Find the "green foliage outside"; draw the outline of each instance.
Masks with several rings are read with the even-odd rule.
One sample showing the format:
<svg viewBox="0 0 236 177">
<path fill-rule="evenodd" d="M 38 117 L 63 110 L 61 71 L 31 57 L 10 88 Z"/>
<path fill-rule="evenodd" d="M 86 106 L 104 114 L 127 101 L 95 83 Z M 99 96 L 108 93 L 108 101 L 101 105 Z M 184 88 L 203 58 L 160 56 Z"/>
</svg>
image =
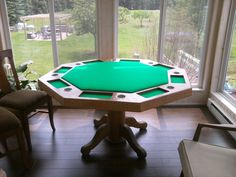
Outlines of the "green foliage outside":
<svg viewBox="0 0 236 177">
<path fill-rule="evenodd" d="M 143 0 L 132 1 L 126 0 L 120 0 L 119 15 L 119 57 L 131 57 L 134 53 L 138 51 L 141 58 L 156 58 L 157 53 L 159 22 L 159 10 L 151 9 L 154 7 L 159 8 L 159 3 L 154 0 L 143 1 Z M 95 25 L 96 21 L 95 0 L 55 0 L 55 12 L 72 13 L 72 19 L 62 22 L 64 24 L 73 24 L 75 29 L 74 33 L 63 40 L 57 41 L 60 63 L 70 62 L 75 61 L 93 58 L 95 57 L 96 30 Z M 203 39 L 204 23 L 206 16 L 199 16 L 199 14 L 205 14 L 207 4 L 207 0 L 196 1 L 194 0 L 168 0 L 168 7 L 171 9 L 167 15 L 166 28 L 166 32 L 174 33 L 178 34 L 183 32 L 190 31 L 194 31 L 194 36 L 190 39 L 187 33 L 187 40 L 182 37 L 175 36 L 165 43 L 165 52 L 169 58 L 173 59 L 177 58 L 175 54 L 178 49 L 182 48 L 188 53 L 199 58 L 201 50 L 201 46 Z M 32 69 L 37 71 L 40 76 L 53 68 L 53 59 L 51 45 L 51 41 L 42 41 L 26 40 L 24 32 L 12 32 L 13 47 L 17 65 L 29 60 L 33 60 Z M 19 22 L 19 17 L 25 15 L 47 13 L 47 0 L 38 1 L 34 0 L 7 0 L 10 23 L 11 26 Z M 235 79 L 235 64 L 236 47 L 233 46 L 230 59 L 228 73 Z M 34 24 L 36 31 L 40 31 L 41 27 L 49 24 L 49 20 L 29 20 L 26 24 Z M 235 85 L 235 80 L 230 81 Z"/>
<path fill-rule="evenodd" d="M 74 6 L 72 14 L 73 14 L 73 21 L 77 35 L 82 35 L 87 33 L 91 33 L 94 37 L 95 39 L 96 35 L 96 19 L 95 0 L 76 0 Z"/>
<path fill-rule="evenodd" d="M 30 66 L 31 70 L 36 71 L 39 77 L 54 68 L 53 63 L 52 49 L 51 45 L 51 41 L 45 41 L 27 40 L 23 31 L 17 32 L 11 32 L 14 51 L 14 56 L 16 56 L 16 65 L 20 65 L 26 61 L 31 60 L 33 61 L 32 65 Z M 154 18 L 159 19 L 159 11 L 148 11 L 150 19 L 145 19 L 143 22 L 143 26 L 141 29 L 139 26 L 139 19 L 133 19 L 132 15 L 135 11 L 130 11 L 125 13 L 125 17 L 123 17 L 127 19 L 127 22 L 119 25 L 119 57 L 128 57 L 133 56 L 134 51 L 142 51 L 141 57 L 150 57 L 145 56 L 144 45 L 145 38 L 147 38 L 147 34 L 151 34 L 148 31 L 150 26 L 152 26 Z M 57 41 L 57 45 L 59 54 L 59 62 L 61 63 L 74 62 L 80 60 L 92 59 L 95 58 L 95 39 L 92 32 L 81 34 L 82 35 L 74 34 L 68 37 L 64 40 Z M 49 24 L 49 19 L 34 19 L 27 22 L 29 24 L 33 24 L 35 27 L 35 31 L 39 31 L 42 26 Z M 133 46 L 138 46 L 137 50 L 133 50 Z M 153 16 L 153 14 L 157 14 L 157 16 Z M 74 15 L 76 14 L 74 11 Z"/>
<path fill-rule="evenodd" d="M 229 84 L 235 88 L 236 88 L 236 30 L 234 30 L 232 41 L 231 50 L 230 57 L 228 63 L 228 67 L 227 74 L 228 78 L 227 78 L 229 83 L 231 83 Z"/>
<path fill-rule="evenodd" d="M 43 14 L 48 13 L 48 0 L 6 0 L 6 2 L 8 10 L 8 14 L 10 25 L 10 26 L 14 25 L 19 22 L 20 22 L 20 17 L 23 16 L 31 15 L 36 14 Z M 55 0 L 54 5 L 55 3 L 55 10 L 58 11 L 62 11 L 66 9 L 70 9 L 72 8 L 74 4 L 74 0 Z"/>
<path fill-rule="evenodd" d="M 33 62 L 30 67 L 31 70 L 37 72 L 39 76 L 43 75 L 54 68 L 52 52 L 51 41 L 44 41 L 26 40 L 23 32 L 11 32 L 12 38 L 13 48 L 16 64 L 17 66 L 31 59 Z M 59 57 L 60 63 L 73 62 L 83 59 L 90 59 L 94 58 L 94 55 L 87 55 L 94 47 L 93 36 L 86 34 L 81 36 L 73 35 L 62 41 L 57 41 L 58 47 Z"/>
<path fill-rule="evenodd" d="M 132 15 L 134 19 L 138 19 L 140 23 L 140 27 L 143 27 L 143 23 L 144 19 L 148 19 L 149 18 L 149 14 L 147 10 L 136 10 L 132 13 L 134 14 Z"/>
<path fill-rule="evenodd" d="M 73 34 L 66 39 L 58 42 L 59 62 L 62 63 L 74 62 L 83 60 L 94 59 L 96 55 L 95 52 L 95 40 L 93 35 L 91 34 L 86 34 L 78 36 L 78 35 Z"/>
<path fill-rule="evenodd" d="M 120 6 L 119 7 L 119 23 L 124 24 L 122 23 L 127 23 L 129 21 L 130 15 L 130 10 L 124 7 Z"/>
<path fill-rule="evenodd" d="M 159 19 L 160 11 L 158 10 L 146 10 L 146 11 L 148 18 L 143 19 L 142 26 L 141 28 L 140 23 L 140 19 L 136 18 L 135 20 L 134 17 L 135 12 L 137 14 L 138 10 L 130 10 L 130 14 L 128 19 L 129 19 L 127 23 L 122 23 L 120 22 L 119 26 L 118 43 L 119 53 L 119 57 L 129 58 L 134 56 L 134 54 L 138 52 L 140 58 L 147 58 L 151 59 L 156 60 L 157 56 L 158 43 Z"/>
</svg>

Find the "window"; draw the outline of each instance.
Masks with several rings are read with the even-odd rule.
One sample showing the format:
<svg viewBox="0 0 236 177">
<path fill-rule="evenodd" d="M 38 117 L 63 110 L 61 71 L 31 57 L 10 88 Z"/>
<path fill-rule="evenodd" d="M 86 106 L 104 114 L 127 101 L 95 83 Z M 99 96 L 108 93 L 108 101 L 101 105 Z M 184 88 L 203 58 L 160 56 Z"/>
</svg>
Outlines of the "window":
<svg viewBox="0 0 236 177">
<path fill-rule="evenodd" d="M 43 31 L 44 26 L 48 26 L 49 24 L 48 6 L 46 1 L 35 1 L 31 3 L 24 4 L 23 1 L 19 1 L 7 0 L 6 3 L 8 12 L 8 16 L 10 29 L 11 40 L 14 56 L 16 67 L 18 67 L 23 64 L 28 64 L 28 69 L 24 72 L 24 76 L 33 80 L 44 74 L 53 68 L 53 66 L 51 40 L 49 37 L 44 36 Z"/>
<path fill-rule="evenodd" d="M 164 27 L 163 55 L 161 58 L 161 62 L 166 63 L 171 65 L 175 65 L 185 69 L 192 84 L 197 84 L 199 80 L 201 62 L 204 63 L 204 45 L 207 38 L 206 31 L 208 8 L 208 0 L 175 0 L 177 1 L 168 0 L 166 3 L 166 15 Z"/>
<path fill-rule="evenodd" d="M 147 0 L 140 0 L 136 1 L 124 0 L 120 0 L 119 3 L 119 10 L 118 8 L 119 15 L 118 44 L 118 56 L 128 58 L 146 58 L 150 59 L 157 60 L 158 48 L 158 33 L 159 29 L 160 7 L 160 0 L 153 0 L 155 1 Z"/>
<path fill-rule="evenodd" d="M 12 47 L 15 57 L 16 67 L 26 62 L 29 63 L 30 68 L 25 71 L 28 79 L 36 79 L 51 70 L 59 64 L 97 58 L 96 57 L 96 0 L 66 0 L 68 1 L 60 0 L 51 0 L 29 1 L 26 2 L 21 0 L 7 0 L 6 2 L 8 13 Z"/>
<path fill-rule="evenodd" d="M 75 1 L 55 0 L 54 6 L 55 12 L 55 25 L 57 45 L 58 51 L 59 63 L 64 63 L 73 62 L 81 60 L 92 59 L 96 58 L 96 42 L 95 44 L 96 38 L 96 0 L 79 0 Z"/>
<path fill-rule="evenodd" d="M 185 68 L 192 84 L 198 85 L 201 81 L 201 75 L 204 62 L 205 54 L 204 50 L 207 37 L 208 2 L 210 0 L 135 0 L 119 0 L 118 13 L 118 57 L 123 58 L 146 58 Z M 96 0 L 54 0 L 28 1 L 32 3 L 25 3 L 21 0 L 8 0 L 7 3 L 9 15 L 14 53 L 16 57 L 16 63 L 19 64 L 29 59 L 33 61 L 32 68 L 41 75 L 47 72 L 59 64 L 81 60 L 96 58 L 96 48 L 97 38 L 96 23 Z M 50 10 L 52 5 L 54 5 L 54 11 Z M 12 4 L 17 1 L 17 7 Z M 48 14 L 53 14 L 54 19 Z M 51 52 L 51 44 L 54 50 Z M 106 41 L 106 36 L 102 40 Z M 20 40 L 17 36 L 21 36 Z"/>
<path fill-rule="evenodd" d="M 201 67 L 203 66 L 205 55 L 205 42 L 207 38 L 207 33 L 206 29 L 207 25 L 208 9 L 208 0 L 174 0 L 176 1 L 170 0 L 165 1 L 163 0 L 146 0 L 148 1 L 140 0 L 135 1 L 123 0 L 119 0 L 119 23 L 118 44 L 119 52 L 118 50 L 119 57 L 140 58 L 146 58 L 159 61 L 166 64 L 178 66 L 186 70 L 192 84 L 199 85 L 199 79 L 201 76 Z"/>
<path fill-rule="evenodd" d="M 233 13 L 235 13 L 231 19 L 232 19 L 230 23 L 229 28 L 232 29 L 228 31 L 228 35 L 226 41 L 226 45 L 229 47 L 226 47 L 226 53 L 225 58 L 227 59 L 223 60 L 226 62 L 223 64 L 222 63 L 223 71 L 223 75 L 222 73 L 223 79 L 223 81 L 221 85 L 222 91 L 227 95 L 230 100 L 236 101 L 236 12 Z"/>
</svg>

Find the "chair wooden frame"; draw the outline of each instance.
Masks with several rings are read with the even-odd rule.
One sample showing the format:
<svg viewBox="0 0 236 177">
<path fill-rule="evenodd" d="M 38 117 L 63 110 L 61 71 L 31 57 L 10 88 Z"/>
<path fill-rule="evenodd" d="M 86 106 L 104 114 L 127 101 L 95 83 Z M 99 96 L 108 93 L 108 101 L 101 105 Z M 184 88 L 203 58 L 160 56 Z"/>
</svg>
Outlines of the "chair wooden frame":
<svg viewBox="0 0 236 177">
<path fill-rule="evenodd" d="M 198 142 L 201 134 L 202 129 L 204 128 L 208 128 L 217 129 L 225 131 L 236 131 L 236 127 L 235 125 L 225 124 L 217 124 L 203 123 L 199 123 L 194 134 L 193 141 L 194 141 Z M 181 171 L 180 177 L 184 177 L 183 171 Z"/>
<path fill-rule="evenodd" d="M 28 117 L 29 113 L 30 113 L 34 111 L 38 108 L 46 103 L 47 103 L 48 111 L 49 116 L 50 124 L 54 132 L 56 130 L 54 125 L 53 116 L 53 108 L 52 99 L 48 94 L 45 98 L 41 99 L 41 101 L 36 104 L 31 106 L 24 110 L 20 110 L 20 115 L 17 115 L 17 116 L 20 120 L 22 124 L 23 128 L 26 138 L 28 146 L 28 148 L 31 152 L 32 148 L 32 146 L 31 142 L 29 126 Z M 9 82 L 6 74 L 3 65 L 4 60 L 7 58 L 9 63 L 10 64 L 14 80 L 15 80 L 15 88 L 18 90 L 22 89 L 21 88 L 20 83 L 15 67 L 13 58 L 13 54 L 11 49 L 7 49 L 7 50 L 0 51 L 0 88 L 2 93 L 3 91 L 4 95 L 5 95 L 12 92 L 12 90 L 11 86 Z"/>
</svg>

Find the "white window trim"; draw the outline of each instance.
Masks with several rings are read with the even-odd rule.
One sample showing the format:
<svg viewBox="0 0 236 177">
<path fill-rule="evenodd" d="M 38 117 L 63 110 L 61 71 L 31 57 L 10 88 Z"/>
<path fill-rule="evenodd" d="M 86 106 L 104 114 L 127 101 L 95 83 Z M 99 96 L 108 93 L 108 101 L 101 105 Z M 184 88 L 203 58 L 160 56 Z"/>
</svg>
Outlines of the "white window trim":
<svg viewBox="0 0 236 177">
<path fill-rule="evenodd" d="M 194 84 L 192 84 L 193 88 L 205 89 L 204 88 L 204 74 L 208 74 L 204 71 L 206 71 L 206 67 L 207 53 L 207 47 L 209 46 L 210 28 L 210 23 L 212 18 L 211 15 L 213 12 L 213 6 L 214 0 L 209 0 L 208 3 L 208 10 L 206 22 L 206 27 L 204 31 L 205 31 L 205 37 L 203 45 L 203 49 L 202 51 L 200 64 L 199 68 L 198 83 Z"/>
<path fill-rule="evenodd" d="M 163 47 L 164 41 L 163 43 L 164 39 L 163 41 L 164 38 L 161 36 L 165 36 L 165 24 L 164 26 L 166 18 L 166 17 L 167 1 L 163 0 L 160 0 L 160 14 L 159 21 L 160 19 L 159 28 L 158 42 L 158 46 L 156 47 L 159 47 L 158 54 L 157 62 L 158 61 L 160 61 L 162 59 L 163 55 Z"/>
<path fill-rule="evenodd" d="M 59 60 L 58 51 L 56 37 L 55 19 L 54 2 L 54 0 L 48 0 L 49 17 L 50 19 L 50 28 L 52 32 L 51 35 L 51 39 L 52 47 L 53 57 L 54 67 L 58 67 L 59 65 Z"/>
<path fill-rule="evenodd" d="M 10 38 L 10 34 L 9 23 L 7 8 L 6 4 L 6 0 L 1 0 L 0 3 L 0 10 L 1 16 L 0 14 L 1 19 L 2 31 L 1 36 L 2 34 L 2 40 L 4 49 L 8 49 L 12 48 L 12 46 Z"/>
<path fill-rule="evenodd" d="M 118 8 L 118 0 L 98 0 L 96 1 L 97 15 L 97 28 L 96 26 L 97 34 L 97 53 L 98 59 L 105 60 L 110 60 L 116 58 L 117 54 L 117 31 Z"/>
<path fill-rule="evenodd" d="M 227 70 L 228 64 L 229 59 L 231 50 L 231 45 L 233 36 L 234 28 L 236 24 L 236 3 L 235 1 L 231 1 L 231 5 L 228 22 L 226 32 L 224 44 L 223 49 L 223 57 L 222 55 L 223 60 L 221 60 L 221 64 L 219 77 L 219 81 L 217 85 L 217 92 L 223 93 L 222 94 L 222 96 L 225 97 L 226 100 L 232 104 L 236 105 L 236 99 L 235 99 L 231 96 L 224 90 L 224 86 L 226 79 Z"/>
<path fill-rule="evenodd" d="M 221 119 L 222 116 L 217 116 L 219 115 L 214 112 L 219 112 L 219 111 L 211 110 L 211 103 L 213 103 L 222 114 L 227 117 L 227 118 L 231 123 L 236 124 L 236 104 L 229 100 L 222 91 L 223 86 L 222 83 L 224 83 L 225 76 L 223 74 L 224 70 L 223 63 L 228 62 L 222 60 L 226 60 L 225 55 L 228 54 L 228 50 L 225 50 L 228 44 L 226 43 L 227 39 L 227 34 L 229 30 L 230 18 L 232 15 L 233 5 L 232 3 L 236 3 L 232 0 L 226 0 L 222 1 L 220 0 L 216 0 L 215 6 L 216 5 L 217 6 L 215 9 L 215 13 L 220 13 L 220 16 L 216 14 L 215 24 L 216 23 L 218 23 L 217 34 L 214 38 L 216 39 L 212 40 L 216 43 L 216 46 L 214 50 L 213 49 L 214 54 L 213 61 L 213 69 L 210 88 L 210 94 L 208 100 L 208 107 L 220 122 L 224 122 L 226 121 Z"/>
</svg>

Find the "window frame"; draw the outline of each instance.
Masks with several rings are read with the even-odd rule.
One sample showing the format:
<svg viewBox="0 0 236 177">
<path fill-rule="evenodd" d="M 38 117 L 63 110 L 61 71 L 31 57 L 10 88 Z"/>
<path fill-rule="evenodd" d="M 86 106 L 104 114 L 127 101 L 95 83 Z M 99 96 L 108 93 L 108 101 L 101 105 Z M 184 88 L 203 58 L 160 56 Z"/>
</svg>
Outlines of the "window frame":
<svg viewBox="0 0 236 177">
<path fill-rule="evenodd" d="M 204 55 L 202 56 L 199 70 L 200 74 L 198 83 L 194 85 L 193 86 L 193 96 L 183 101 L 183 104 L 187 103 L 188 104 L 205 104 L 205 96 L 208 95 L 209 90 L 208 86 L 209 80 L 206 76 L 206 75 L 210 74 L 209 68 L 207 67 L 205 63 L 210 59 L 208 56 L 211 51 L 207 50 L 209 41 L 210 24 L 211 24 L 213 10 L 214 0 L 209 0 L 208 3 L 208 12 L 207 16 L 208 16 L 206 24 L 207 26 L 205 30 L 206 30 L 206 34 L 204 44 L 205 48 Z M 8 25 L 8 18 L 6 8 L 6 0 L 2 0 L 4 1 L 0 1 L 0 7 L 2 15 L 2 16 L 7 18 L 3 18 L 3 20 L 7 20 L 4 24 L 3 28 L 4 28 L 3 32 L 5 36 L 3 40 L 3 45 L 7 46 L 3 48 L 10 48 L 12 47 L 10 39 L 10 33 Z M 117 0 L 113 0 L 114 2 L 114 13 L 109 15 L 113 15 L 114 21 L 113 28 L 114 36 L 113 43 L 114 57 L 117 57 L 118 51 L 118 13 L 119 1 Z M 52 43 L 53 57 L 55 67 L 57 67 L 59 62 L 59 61 L 56 42 Z M 165 9 L 167 4 L 165 0 L 160 0 L 162 8 L 161 7 L 160 12 L 164 17 L 165 15 Z M 48 0 L 49 6 L 49 12 L 52 13 L 51 5 L 50 4 L 54 3 L 54 0 Z M 161 29 L 163 30 L 165 20 L 163 19 L 162 23 L 159 26 L 159 30 Z M 100 38 L 102 37 L 98 30 L 104 30 L 100 28 L 97 28 L 97 37 Z M 97 40 L 96 49 L 99 50 L 98 45 L 97 46 L 98 42 Z M 99 17 L 97 17 L 97 23 L 99 23 Z M 102 40 L 108 40 L 110 39 L 106 39 L 106 36 L 103 36 L 105 38 Z M 105 1 L 99 1 L 101 3 L 107 2 Z M 160 47 L 162 44 L 160 45 L 161 41 L 158 41 Z M 96 5 L 97 10 L 100 7 Z M 99 53 L 99 51 L 97 51 L 97 56 Z M 162 54 L 158 54 L 159 57 Z M 96 2 L 98 4 L 98 0 Z M 53 20 L 51 20 L 52 24 Z M 182 104 L 181 101 L 180 104 Z M 198 98 L 203 98 L 201 99 Z"/>
<path fill-rule="evenodd" d="M 10 33 L 9 22 L 7 9 L 6 0 L 2 0 L 4 1 L 0 1 L 0 16 L 1 20 L 0 20 L 2 27 L 0 28 L 1 32 L 1 35 L 2 41 L 0 41 L 2 44 L 3 48 L 12 48 L 12 44 L 10 38 Z"/>
<path fill-rule="evenodd" d="M 54 68 L 59 66 L 59 59 L 58 50 L 56 37 L 55 20 L 55 16 L 54 18 L 55 13 L 54 8 L 54 0 L 48 0 L 48 8 L 49 12 L 50 24 L 50 28 L 52 31 L 51 40 L 52 48 L 53 58 Z"/>
<path fill-rule="evenodd" d="M 203 87 L 204 79 L 204 75 L 208 73 L 204 72 L 206 71 L 206 67 L 207 53 L 207 48 L 209 44 L 210 29 L 211 19 L 211 15 L 213 11 L 213 6 L 214 0 L 208 0 L 208 9 L 206 21 L 206 27 L 204 31 L 205 35 L 205 37 L 203 45 L 203 49 L 200 63 L 199 68 L 199 73 L 198 78 L 199 76 L 198 83 L 193 84 L 191 85 L 195 88 L 205 89 Z"/>
<path fill-rule="evenodd" d="M 220 71 L 219 76 L 219 81 L 217 85 L 217 92 L 220 92 L 225 99 L 232 104 L 236 105 L 236 99 L 231 96 L 224 90 L 224 86 L 226 79 L 227 72 L 229 59 L 230 57 L 231 48 L 233 36 L 234 28 L 236 24 L 236 3 L 235 1 L 231 1 L 231 6 L 229 14 L 228 22 L 227 24 L 225 38 L 223 46 L 223 52 L 222 57 Z"/>
<path fill-rule="evenodd" d="M 160 60 L 163 56 L 163 51 L 164 51 L 163 47 L 164 41 L 163 39 L 165 39 L 161 36 L 165 36 L 165 25 L 162 24 L 165 24 L 166 18 L 166 17 L 167 1 L 163 0 L 160 0 L 160 21 L 159 28 L 158 43 L 159 48 L 158 52 L 158 56 L 157 61 L 161 61 Z"/>
<path fill-rule="evenodd" d="M 198 82 L 196 83 L 191 83 L 193 89 L 204 89 L 203 87 L 205 70 L 207 69 L 205 67 L 206 63 L 207 51 L 206 49 L 208 45 L 210 28 L 210 23 L 212 11 L 213 4 L 213 0 L 208 0 L 208 10 L 206 16 L 207 16 L 206 21 L 206 26 L 204 30 L 205 36 L 203 44 L 203 48 L 200 60 L 199 70 L 198 77 Z M 158 48 L 157 61 L 161 61 L 159 60 L 163 57 L 164 51 L 164 41 L 166 15 L 167 5 L 167 1 L 165 0 L 160 0 L 160 16 L 158 40 Z M 119 7 L 119 0 L 114 0 L 117 1 L 118 1 L 118 3 L 116 3 L 117 8 L 116 6 L 117 12 Z M 116 20 L 117 26 L 117 28 L 118 28 L 119 21 L 118 16 Z M 117 37 L 116 37 L 118 40 L 118 33 L 119 33 L 118 29 L 116 30 L 117 34 L 115 34 Z M 117 47 L 116 51 L 117 55 L 119 53 L 119 49 Z"/>
</svg>

